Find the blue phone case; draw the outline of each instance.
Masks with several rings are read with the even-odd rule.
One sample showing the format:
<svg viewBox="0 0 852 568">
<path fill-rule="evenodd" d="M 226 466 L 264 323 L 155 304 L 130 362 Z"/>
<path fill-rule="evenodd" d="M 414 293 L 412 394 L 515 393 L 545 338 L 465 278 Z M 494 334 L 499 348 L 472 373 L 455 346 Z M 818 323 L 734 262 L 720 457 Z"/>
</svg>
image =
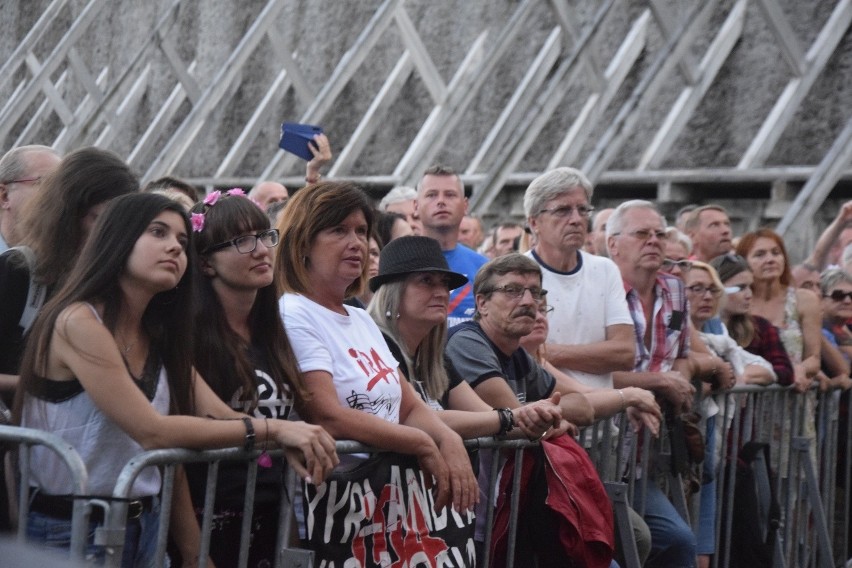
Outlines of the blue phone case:
<svg viewBox="0 0 852 568">
<path fill-rule="evenodd" d="M 313 160 L 313 155 L 307 145 L 312 142 L 315 135 L 324 133 L 322 127 L 314 125 L 286 122 L 283 122 L 281 128 L 281 137 L 279 143 L 279 147 L 284 150 L 296 155 L 307 161 Z"/>
</svg>

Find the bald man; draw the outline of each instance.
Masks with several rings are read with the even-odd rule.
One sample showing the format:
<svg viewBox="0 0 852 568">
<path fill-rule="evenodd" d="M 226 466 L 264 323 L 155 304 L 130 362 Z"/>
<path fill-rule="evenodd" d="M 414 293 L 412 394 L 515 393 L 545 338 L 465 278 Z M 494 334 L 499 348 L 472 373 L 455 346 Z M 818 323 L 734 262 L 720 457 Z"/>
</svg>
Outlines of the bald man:
<svg viewBox="0 0 852 568">
<path fill-rule="evenodd" d="M 270 204 L 288 200 L 289 195 L 287 188 L 283 185 L 277 182 L 271 181 L 262 181 L 253 187 L 247 197 L 254 199 L 265 212 Z"/>
</svg>

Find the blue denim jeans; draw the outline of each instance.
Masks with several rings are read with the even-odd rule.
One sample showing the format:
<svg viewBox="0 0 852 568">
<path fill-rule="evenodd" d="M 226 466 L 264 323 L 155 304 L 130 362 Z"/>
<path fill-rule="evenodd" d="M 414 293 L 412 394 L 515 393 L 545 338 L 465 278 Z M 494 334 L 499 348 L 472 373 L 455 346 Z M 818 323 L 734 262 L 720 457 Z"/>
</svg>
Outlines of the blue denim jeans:
<svg viewBox="0 0 852 568">
<path fill-rule="evenodd" d="M 146 568 L 155 566 L 155 555 L 160 511 L 159 502 L 157 498 L 151 511 L 145 512 L 137 519 L 129 520 L 126 526 L 125 544 L 122 556 L 122 567 L 133 568 Z M 29 541 L 60 552 L 69 550 L 71 541 L 71 520 L 54 517 L 31 511 L 27 519 L 27 537 Z M 97 523 L 89 523 L 85 556 L 87 560 L 102 564 L 105 558 L 104 546 L 93 545 L 95 528 L 99 527 Z M 168 566 L 168 558 L 163 565 Z"/>
<path fill-rule="evenodd" d="M 645 564 L 646 568 L 694 568 L 696 560 L 696 537 L 691 528 L 685 523 L 669 500 L 653 480 L 649 479 L 645 498 L 643 518 L 650 529 L 652 542 L 651 553 Z M 634 503 L 635 508 L 641 510 L 641 504 L 637 494 Z"/>
</svg>

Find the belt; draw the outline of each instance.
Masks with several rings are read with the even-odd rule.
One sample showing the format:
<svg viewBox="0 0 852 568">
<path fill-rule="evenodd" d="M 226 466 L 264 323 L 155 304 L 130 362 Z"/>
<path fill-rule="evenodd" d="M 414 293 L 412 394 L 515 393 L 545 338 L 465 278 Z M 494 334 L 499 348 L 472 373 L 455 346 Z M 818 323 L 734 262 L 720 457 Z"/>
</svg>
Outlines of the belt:
<svg viewBox="0 0 852 568">
<path fill-rule="evenodd" d="M 68 520 L 72 519 L 74 498 L 70 495 L 49 495 L 35 489 L 30 502 L 30 510 L 55 518 Z M 152 510 L 154 499 L 153 495 L 139 498 L 128 500 L 127 520 L 136 520 L 144 513 Z M 104 522 L 104 509 L 100 507 L 92 507 L 89 518 L 90 522 L 100 523 Z M 81 496 L 77 499 L 100 498 L 107 501 L 115 501 L 113 497 Z"/>
</svg>

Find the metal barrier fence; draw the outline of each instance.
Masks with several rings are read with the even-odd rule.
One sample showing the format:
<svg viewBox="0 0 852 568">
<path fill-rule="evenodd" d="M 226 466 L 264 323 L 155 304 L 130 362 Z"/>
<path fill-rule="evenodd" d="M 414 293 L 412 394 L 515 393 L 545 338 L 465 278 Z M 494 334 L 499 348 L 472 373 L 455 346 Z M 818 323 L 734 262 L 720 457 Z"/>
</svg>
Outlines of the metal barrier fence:
<svg viewBox="0 0 852 568">
<path fill-rule="evenodd" d="M 716 398 L 720 410 L 717 416 L 717 428 L 721 428 L 716 458 L 716 545 L 711 567 L 729 567 L 733 520 L 733 507 L 722 508 L 724 503 L 733 504 L 739 450 L 749 441 L 769 444 L 772 481 L 780 501 L 780 517 L 773 562 L 774 567 L 821 567 L 844 566 L 852 553 L 849 546 L 850 520 L 850 495 L 852 488 L 852 420 L 847 419 L 842 431 L 840 427 L 840 390 L 820 391 L 816 386 L 805 394 L 798 394 L 788 387 L 770 386 L 739 386 Z M 634 476 L 631 471 L 648 471 L 652 455 L 659 455 L 658 463 L 671 460 L 669 440 L 663 426 L 659 440 L 652 441 L 646 431 L 642 443 L 631 442 L 622 416 L 611 420 L 603 420 L 583 431 L 583 441 L 604 482 L 627 481 L 627 502 L 646 491 L 648 475 Z M 686 497 L 681 477 L 667 469 L 662 477 L 672 502 L 685 521 L 696 529 L 700 510 L 700 493 Z"/>
<path fill-rule="evenodd" d="M 722 434 L 718 453 L 716 507 L 716 551 L 711 566 L 728 567 L 732 532 L 732 511 L 730 506 L 722 516 L 723 504 L 733 502 L 735 470 L 725 465 L 737 463 L 739 449 L 747 441 L 761 441 L 770 444 L 773 479 L 781 499 L 781 520 L 773 566 L 802 566 L 823 567 L 842 566 L 850 553 L 848 542 L 852 462 L 852 421 L 847 421 L 844 432 L 839 430 L 839 391 L 817 392 L 799 395 L 787 388 L 771 387 L 738 387 L 719 399 Z M 75 499 L 71 557 L 83 558 L 89 516 L 94 505 L 105 509 L 105 524 L 95 531 L 95 544 L 106 546 L 106 565 L 119 567 L 123 548 L 129 493 L 136 477 L 145 467 L 163 466 L 162 511 L 157 557 L 164 559 L 176 467 L 182 463 L 209 462 L 199 566 L 206 562 L 219 464 L 226 461 L 249 461 L 239 565 L 246 566 L 258 451 L 246 453 L 239 449 L 204 451 L 170 449 L 144 452 L 127 464 L 118 478 L 111 502 L 100 499 Z M 630 470 L 649 471 L 650 456 L 656 454 L 664 461 L 671 456 L 666 434 L 654 442 L 646 435 L 642 442 L 627 435 L 629 430 L 621 416 L 599 422 L 583 431 L 583 439 L 612 500 L 626 568 L 638 568 L 639 562 L 627 511 L 632 498 L 646 490 L 649 475 L 635 476 Z M 86 470 L 76 451 L 52 434 L 23 428 L 0 426 L 0 441 L 18 443 L 25 450 L 34 445 L 43 445 L 58 453 L 67 464 L 76 495 L 86 495 Z M 292 498 L 296 477 L 288 470 L 288 479 L 281 494 L 277 549 L 281 551 L 276 566 L 311 566 L 311 554 L 292 547 Z M 681 477 L 670 472 L 665 478 L 673 504 L 688 523 L 699 516 L 699 494 L 685 497 Z M 29 495 L 28 451 L 20 451 L 22 475 L 18 496 L 20 504 L 18 538 L 23 540 Z M 482 438 L 465 442 L 470 447 L 515 451 L 518 458 L 531 442 Z M 511 566 L 516 538 L 519 476 L 515 476 L 509 528 L 509 561 Z M 354 441 L 337 442 L 338 453 L 358 453 L 370 450 Z M 493 460 L 489 492 L 495 489 L 499 460 Z M 493 510 L 489 506 L 486 519 L 489 541 Z M 489 565 L 487 545 L 480 566 Z M 837 462 L 841 445 L 845 450 L 843 462 Z"/>
<path fill-rule="evenodd" d="M 85 465 L 77 452 L 61 438 L 49 432 L 12 426 L 0 425 L 0 442 L 11 442 L 19 445 L 18 459 L 22 473 L 17 493 L 17 520 L 18 528 L 17 537 L 20 542 L 24 542 L 28 509 L 30 484 L 28 475 L 30 454 L 29 449 L 33 446 L 42 446 L 56 453 L 64 462 L 67 467 L 71 485 L 75 495 L 86 495 L 88 476 Z M 74 500 L 73 507 L 71 542 L 70 546 L 72 557 L 82 559 L 86 545 L 88 519 L 91 507 L 83 500 Z"/>
</svg>

